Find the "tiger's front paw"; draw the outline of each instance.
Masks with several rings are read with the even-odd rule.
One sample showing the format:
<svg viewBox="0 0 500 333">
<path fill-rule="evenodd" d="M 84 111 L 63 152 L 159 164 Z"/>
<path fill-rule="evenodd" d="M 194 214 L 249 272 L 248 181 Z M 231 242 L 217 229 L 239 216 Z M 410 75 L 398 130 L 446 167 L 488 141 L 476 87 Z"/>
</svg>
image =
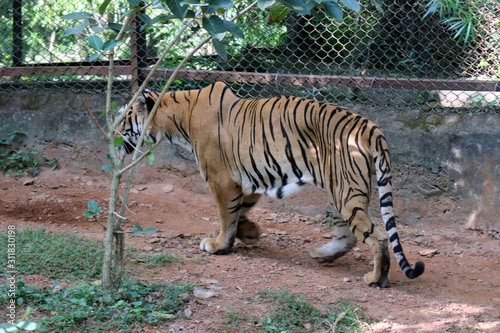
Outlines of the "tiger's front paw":
<svg viewBox="0 0 500 333">
<path fill-rule="evenodd" d="M 206 238 L 202 240 L 200 244 L 200 248 L 202 251 L 206 251 L 212 254 L 216 254 L 216 255 L 229 253 L 229 250 L 230 246 L 227 246 L 227 244 L 220 242 L 213 238 Z"/>
</svg>

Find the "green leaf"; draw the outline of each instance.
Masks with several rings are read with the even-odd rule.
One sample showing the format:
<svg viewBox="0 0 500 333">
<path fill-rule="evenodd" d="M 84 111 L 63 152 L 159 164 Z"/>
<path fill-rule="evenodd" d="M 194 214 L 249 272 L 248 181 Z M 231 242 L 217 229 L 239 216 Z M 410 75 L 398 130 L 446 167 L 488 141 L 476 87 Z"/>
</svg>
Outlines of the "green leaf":
<svg viewBox="0 0 500 333">
<path fill-rule="evenodd" d="M 144 13 L 138 13 L 137 16 L 145 23 L 150 26 L 154 25 L 155 21 L 148 15 Z"/>
<path fill-rule="evenodd" d="M 99 13 L 102 15 L 106 10 L 106 9 L 108 6 L 111 0 L 104 0 L 100 6 L 98 8 Z"/>
<path fill-rule="evenodd" d="M 78 19 L 87 19 L 92 17 L 92 15 L 90 13 L 86 12 L 75 12 L 73 13 L 72 13 L 62 16 L 61 19 L 73 20 Z"/>
<path fill-rule="evenodd" d="M 141 0 L 127 0 L 127 1 L 130 5 L 134 7 L 138 7 L 140 4 Z"/>
<path fill-rule="evenodd" d="M 183 5 L 201 6 L 208 6 L 208 4 L 198 0 L 181 0 L 179 4 L 182 6 Z"/>
<path fill-rule="evenodd" d="M 116 31 L 120 31 L 123 25 L 122 24 L 114 23 L 108 23 L 107 26 L 109 28 Z M 125 29 L 125 31 L 129 32 L 132 31 L 130 27 L 128 25 Z"/>
<path fill-rule="evenodd" d="M 213 39 L 212 42 L 215 49 L 218 55 L 225 61 L 227 61 L 227 52 L 223 43 L 220 41 L 216 39 Z"/>
<path fill-rule="evenodd" d="M 113 170 L 113 167 L 110 165 L 104 165 L 100 168 L 104 171 L 107 172 Z"/>
<path fill-rule="evenodd" d="M 202 25 L 205 30 L 213 37 L 218 40 L 222 40 L 224 37 L 226 33 L 226 29 L 223 20 L 217 16 L 211 16 L 208 18 L 204 16 L 202 20 Z"/>
<path fill-rule="evenodd" d="M 346 7 L 357 12 L 361 11 L 360 10 L 360 6 L 359 3 L 355 0 L 340 0 Z"/>
<path fill-rule="evenodd" d="M 145 234 L 149 234 L 153 233 L 157 231 L 157 229 L 152 227 L 149 227 L 145 229 L 144 232 Z"/>
<path fill-rule="evenodd" d="M 85 20 L 82 24 L 78 25 L 73 28 L 69 28 L 64 31 L 64 36 L 73 35 L 73 34 L 77 34 L 83 30 L 90 24 L 89 20 Z"/>
<path fill-rule="evenodd" d="M 21 321 L 16 324 L 16 326 L 22 330 L 33 331 L 39 328 L 39 324 L 33 322 L 25 321 Z"/>
<path fill-rule="evenodd" d="M 154 155 L 154 151 L 152 150 L 151 149 L 146 157 L 147 163 L 150 165 L 152 165 L 154 161 L 155 156 Z"/>
<path fill-rule="evenodd" d="M 88 206 L 89 210 L 95 211 L 96 209 L 97 211 L 98 206 L 96 201 L 92 200 L 88 201 Z"/>
<path fill-rule="evenodd" d="M 480 63 L 479 63 L 478 67 L 486 67 L 490 65 L 486 59 L 481 59 Z"/>
<path fill-rule="evenodd" d="M 312 0 L 280 0 L 280 2 L 290 9 L 302 15 L 306 14 L 310 14 L 311 10 L 314 6 L 315 2 Z"/>
<path fill-rule="evenodd" d="M 374 4 L 378 11 L 382 13 L 384 12 L 383 8 L 382 7 L 378 1 L 376 0 L 371 0 L 372 4 Z"/>
<path fill-rule="evenodd" d="M 122 12 L 122 17 L 130 15 L 134 13 L 140 12 L 143 9 L 140 7 L 135 7 L 133 8 L 132 8 L 128 10 L 123 13 Z"/>
<path fill-rule="evenodd" d="M 89 61 L 93 61 L 98 59 L 98 57 L 99 59 L 101 55 L 98 53 L 97 54 L 93 54 L 89 57 Z"/>
<path fill-rule="evenodd" d="M 287 16 L 290 11 L 290 9 L 283 5 L 278 5 L 280 6 L 271 7 L 268 9 L 270 12 L 270 22 L 277 22 L 281 21 Z"/>
<path fill-rule="evenodd" d="M 224 24 L 226 29 L 229 31 L 235 36 L 242 39 L 245 37 L 243 32 L 235 23 L 228 21 L 224 20 Z"/>
<path fill-rule="evenodd" d="M 101 51 L 103 47 L 104 43 L 102 39 L 98 36 L 96 35 L 92 35 L 88 37 L 88 41 L 91 47 L 97 51 Z"/>
<path fill-rule="evenodd" d="M 143 231 L 143 228 L 137 223 L 136 222 L 135 227 L 138 229 L 136 230 Z"/>
<path fill-rule="evenodd" d="M 122 136 L 118 137 L 115 137 L 114 140 L 114 146 L 117 147 L 121 146 L 122 145 L 124 140 Z"/>
<path fill-rule="evenodd" d="M 166 0 L 166 2 L 167 6 L 174 15 L 181 20 L 183 20 L 186 16 L 186 14 L 188 10 L 188 6 L 184 4 L 184 1 L 180 0 Z"/>
<path fill-rule="evenodd" d="M 19 331 L 14 325 L 7 323 L 4 323 L 0 324 L 0 332 L 5 332 L 9 333 L 14 332 L 19 332 Z"/>
<path fill-rule="evenodd" d="M 104 27 L 94 26 L 92 26 L 91 29 L 93 32 L 98 33 L 102 32 L 104 29 Z"/>
<path fill-rule="evenodd" d="M 342 21 L 343 17 L 343 15 L 342 11 L 337 2 L 331 1 L 327 1 L 323 3 L 324 9 L 326 15 L 339 21 Z"/>
<path fill-rule="evenodd" d="M 228 0 L 208 0 L 209 7 L 208 8 L 206 12 L 208 14 L 214 13 L 215 12 L 219 9 L 226 9 L 234 7 L 232 1 Z"/>
<path fill-rule="evenodd" d="M 95 215 L 96 214 L 92 211 L 88 210 L 89 211 L 85 211 L 84 210 L 83 215 L 89 217 L 94 217 Z"/>
<path fill-rule="evenodd" d="M 119 43 L 118 41 L 114 39 L 110 39 L 104 43 L 102 51 L 105 52 L 110 50 L 117 46 Z"/>
<path fill-rule="evenodd" d="M 143 234 L 143 231 L 139 230 L 133 230 L 131 233 L 132 236 L 140 235 Z"/>
<path fill-rule="evenodd" d="M 275 0 L 258 0 L 258 5 L 257 5 L 259 9 L 264 10 L 268 7 L 274 4 L 275 2 Z"/>
</svg>

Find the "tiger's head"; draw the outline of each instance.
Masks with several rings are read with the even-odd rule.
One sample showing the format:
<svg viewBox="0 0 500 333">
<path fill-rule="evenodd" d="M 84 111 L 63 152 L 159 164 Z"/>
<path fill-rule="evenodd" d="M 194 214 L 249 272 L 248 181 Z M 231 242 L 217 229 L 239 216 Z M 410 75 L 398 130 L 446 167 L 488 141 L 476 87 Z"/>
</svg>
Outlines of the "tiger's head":
<svg viewBox="0 0 500 333">
<path fill-rule="evenodd" d="M 123 142 L 119 147 L 119 152 L 129 154 L 133 153 L 137 146 L 138 141 L 144 130 L 146 130 L 146 134 L 144 140 L 156 143 L 159 135 L 154 129 L 153 122 L 149 125 L 147 129 L 144 128 L 149 115 L 156 101 L 155 95 L 148 90 L 144 90 L 142 94 L 138 98 L 131 107 L 127 114 L 117 128 L 115 133 L 115 137 L 123 137 Z M 128 104 L 117 111 L 121 114 L 126 111 Z"/>
</svg>

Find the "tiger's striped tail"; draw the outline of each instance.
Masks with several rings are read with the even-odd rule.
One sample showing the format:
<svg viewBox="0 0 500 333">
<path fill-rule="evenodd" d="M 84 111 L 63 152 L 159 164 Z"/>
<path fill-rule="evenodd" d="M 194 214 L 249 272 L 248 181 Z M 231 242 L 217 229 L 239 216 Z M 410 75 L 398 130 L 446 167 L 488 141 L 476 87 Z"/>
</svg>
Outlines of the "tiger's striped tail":
<svg viewBox="0 0 500 333">
<path fill-rule="evenodd" d="M 413 270 L 404 254 L 396 226 L 396 222 L 393 211 L 392 178 L 388 145 L 382 132 L 378 130 L 375 137 L 375 146 L 372 152 L 374 159 L 381 211 L 382 216 L 389 239 L 396 258 L 405 276 L 411 279 L 415 279 L 424 272 L 425 266 L 423 262 L 417 261 Z"/>
</svg>

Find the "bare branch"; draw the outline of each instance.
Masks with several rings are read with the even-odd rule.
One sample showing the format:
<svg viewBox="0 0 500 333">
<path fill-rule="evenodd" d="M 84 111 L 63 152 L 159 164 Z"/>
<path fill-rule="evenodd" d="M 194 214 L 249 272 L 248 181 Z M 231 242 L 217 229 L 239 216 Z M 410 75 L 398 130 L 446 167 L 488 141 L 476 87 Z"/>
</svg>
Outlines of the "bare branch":
<svg viewBox="0 0 500 333">
<path fill-rule="evenodd" d="M 94 221 L 96 222 L 102 226 L 104 230 L 107 230 L 107 228 L 100 220 L 97 216 L 94 216 Z"/>
<path fill-rule="evenodd" d="M 108 137 L 107 133 L 102 129 L 102 128 L 99 124 L 94 116 L 91 111 L 85 98 L 83 98 L 84 103 L 86 107 L 86 109 L 88 113 L 95 125 L 101 132 L 107 139 Z"/>
</svg>

